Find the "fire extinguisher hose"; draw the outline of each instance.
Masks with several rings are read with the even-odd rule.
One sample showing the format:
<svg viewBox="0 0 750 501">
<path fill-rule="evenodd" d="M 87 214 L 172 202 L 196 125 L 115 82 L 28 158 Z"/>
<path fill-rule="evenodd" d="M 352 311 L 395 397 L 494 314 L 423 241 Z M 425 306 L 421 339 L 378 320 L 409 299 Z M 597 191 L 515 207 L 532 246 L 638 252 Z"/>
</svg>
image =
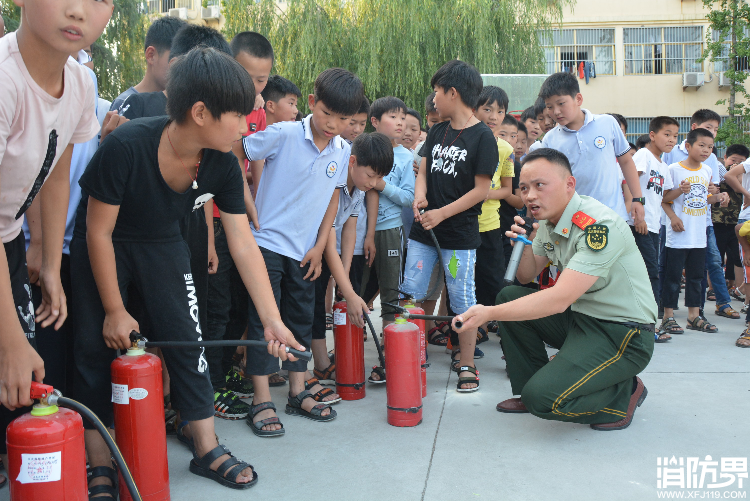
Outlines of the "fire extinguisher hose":
<svg viewBox="0 0 750 501">
<path fill-rule="evenodd" d="M 131 472 L 126 464 L 118 447 L 99 418 L 86 406 L 74 400 L 64 397 L 51 395 L 48 400 L 50 404 L 55 404 L 69 408 L 77 412 L 81 415 L 93 425 L 101 435 L 111 452 L 113 457 L 131 496 L 134 501 L 142 501 L 142 498 L 133 479 Z"/>
<path fill-rule="evenodd" d="M 380 365 L 385 371 L 385 362 L 382 348 L 378 339 L 377 334 L 369 317 L 367 313 L 363 312 L 365 320 L 371 331 L 378 353 L 379 360 L 381 365 Z"/>
<path fill-rule="evenodd" d="M 428 231 L 435 247 L 437 254 L 438 260 L 442 270 L 446 270 L 443 259 L 440 246 L 436 237 L 432 229 L 428 230 Z M 439 281 L 436 281 L 432 289 L 422 298 L 414 299 L 415 303 L 421 303 L 433 296 L 439 286 L 441 285 Z M 420 214 L 424 214 L 424 210 L 420 210 Z"/>
</svg>

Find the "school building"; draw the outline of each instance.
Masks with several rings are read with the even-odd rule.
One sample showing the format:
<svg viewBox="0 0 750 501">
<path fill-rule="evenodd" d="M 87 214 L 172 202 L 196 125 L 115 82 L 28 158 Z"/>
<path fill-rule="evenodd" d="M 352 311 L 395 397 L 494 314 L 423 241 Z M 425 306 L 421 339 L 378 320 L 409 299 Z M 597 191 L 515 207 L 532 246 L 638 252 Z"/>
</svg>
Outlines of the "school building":
<svg viewBox="0 0 750 501">
<path fill-rule="evenodd" d="M 566 9 L 560 26 L 540 38 L 546 58 L 545 72 L 574 71 L 578 76 L 581 66 L 590 73 L 587 81 L 585 73 L 580 81 L 585 108 L 597 113 L 620 113 L 628 118 L 628 140 L 633 143 L 639 135 L 647 132 L 650 119 L 657 115 L 669 115 L 679 120 L 682 132 L 689 129 L 689 118 L 695 110 L 702 108 L 713 109 L 723 116 L 727 114 L 727 105 L 716 105 L 717 100 L 729 98 L 729 84 L 724 78 L 723 73 L 727 60 L 709 60 L 697 62 L 706 46 L 706 38 L 713 35 L 706 18 L 708 11 L 701 0 L 632 0 L 626 1 L 577 0 L 574 6 Z M 592 78 L 591 68 L 597 77 Z"/>
</svg>

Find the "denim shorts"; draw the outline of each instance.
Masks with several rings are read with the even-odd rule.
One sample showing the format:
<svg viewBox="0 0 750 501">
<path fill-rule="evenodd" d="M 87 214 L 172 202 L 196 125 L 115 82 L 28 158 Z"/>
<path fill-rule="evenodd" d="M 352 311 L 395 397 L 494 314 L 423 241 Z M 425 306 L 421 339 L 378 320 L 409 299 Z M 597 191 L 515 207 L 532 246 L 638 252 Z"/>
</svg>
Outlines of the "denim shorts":
<svg viewBox="0 0 750 501">
<path fill-rule="evenodd" d="M 450 300 L 451 310 L 457 314 L 463 313 L 476 304 L 475 285 L 474 277 L 476 261 L 476 249 L 460 250 L 441 249 L 443 264 L 443 270 Z M 410 239 L 407 253 L 402 286 L 402 291 L 416 298 L 422 298 L 427 294 L 433 269 L 438 260 L 436 248 Z"/>
</svg>

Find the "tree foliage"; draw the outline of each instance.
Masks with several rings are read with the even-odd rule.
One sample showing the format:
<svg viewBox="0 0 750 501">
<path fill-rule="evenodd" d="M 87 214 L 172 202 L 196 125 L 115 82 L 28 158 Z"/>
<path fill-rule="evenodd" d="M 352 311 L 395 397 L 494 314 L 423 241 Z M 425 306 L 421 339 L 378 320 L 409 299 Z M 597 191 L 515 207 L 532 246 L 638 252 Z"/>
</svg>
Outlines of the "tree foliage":
<svg viewBox="0 0 750 501">
<path fill-rule="evenodd" d="M 730 118 L 723 123 L 717 134 L 716 139 L 728 145 L 740 143 L 750 146 L 750 136 L 747 131 L 750 126 L 750 95 L 744 86 L 748 75 L 748 62 L 750 58 L 750 8 L 746 0 L 703 0 L 704 5 L 711 10 L 707 15 L 710 26 L 707 35 L 707 45 L 702 58 L 710 57 L 715 61 L 722 59 L 726 60 L 725 75 L 731 82 L 729 98 L 720 100 L 715 104 L 726 104 Z M 745 101 L 740 103 L 738 97 Z"/>
<path fill-rule="evenodd" d="M 5 24 L 5 29 L 6 33 L 16 31 L 19 25 L 21 12 L 19 7 L 11 0 L 0 0 L 0 15 L 1 13 Z"/>
<path fill-rule="evenodd" d="M 572 0 L 346 0 L 290 0 L 285 11 L 280 11 L 277 0 L 260 0 L 254 3 L 243 0 L 223 0 L 224 32 L 228 39 L 242 31 L 251 30 L 260 32 L 271 41 L 276 55 L 275 72 L 295 82 L 305 94 L 310 93 L 315 77 L 324 69 L 335 66 L 342 67 L 354 72 L 363 80 L 367 97 L 374 98 L 387 95 L 399 96 L 411 107 L 422 110 L 425 96 L 430 92 L 429 82 L 433 73 L 446 61 L 458 58 L 473 64 L 483 73 L 540 73 L 543 69 L 543 54 L 539 46 L 537 33 L 560 19 L 563 6 Z"/>
</svg>

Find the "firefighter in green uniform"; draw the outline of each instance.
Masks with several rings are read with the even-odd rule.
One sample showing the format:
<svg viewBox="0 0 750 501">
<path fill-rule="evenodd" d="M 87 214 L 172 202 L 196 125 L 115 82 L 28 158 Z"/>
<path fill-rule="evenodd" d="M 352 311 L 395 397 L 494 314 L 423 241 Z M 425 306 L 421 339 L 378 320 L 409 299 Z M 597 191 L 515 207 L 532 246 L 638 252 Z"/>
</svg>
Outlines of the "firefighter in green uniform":
<svg viewBox="0 0 750 501">
<path fill-rule="evenodd" d="M 554 287 L 539 291 L 517 286 L 506 287 L 498 295 L 495 307 L 477 305 L 457 317 L 469 331 L 490 320 L 500 320 L 502 344 L 513 393 L 521 396 L 501 402 L 496 409 L 501 412 L 529 412 L 541 418 L 587 424 L 598 430 L 625 429 L 632 420 L 636 407 L 641 405 L 647 393 L 642 381 L 636 375 L 643 371 L 652 356 L 657 309 L 646 268 L 627 223 L 612 210 L 594 199 L 576 194 L 576 181 L 567 158 L 556 150 L 543 148 L 526 155 L 520 175 L 521 196 L 530 214 L 539 221 L 528 237 L 534 244 L 525 248 L 517 272 L 517 278 L 522 284 L 532 281 L 550 261 L 562 270 Z M 555 357 L 548 361 L 545 342 L 560 350 Z M 513 225 L 507 235 L 512 237 L 525 232 L 519 225 Z"/>
</svg>

